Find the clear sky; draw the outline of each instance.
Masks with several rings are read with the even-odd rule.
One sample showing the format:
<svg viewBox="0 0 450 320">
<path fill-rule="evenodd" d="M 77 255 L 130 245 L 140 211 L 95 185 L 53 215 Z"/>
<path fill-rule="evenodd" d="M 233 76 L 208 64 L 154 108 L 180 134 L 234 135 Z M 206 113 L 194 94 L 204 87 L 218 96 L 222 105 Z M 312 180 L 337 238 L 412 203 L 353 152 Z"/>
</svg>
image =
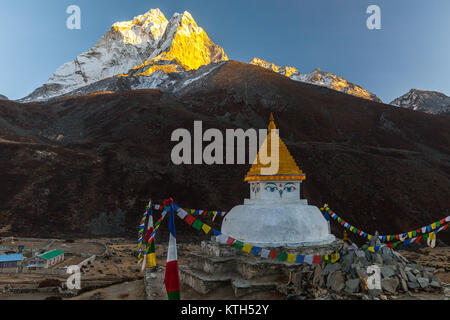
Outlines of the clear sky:
<svg viewBox="0 0 450 320">
<path fill-rule="evenodd" d="M 414 88 L 439 91 L 450 96 L 450 0 L 230 0 L 226 1 L 204 0 L 68 0 L 1 0 L 0 5 L 0 93 L 12 99 L 21 98 L 45 82 L 60 65 L 73 59 L 93 46 L 115 21 L 128 20 L 153 8 L 160 8 L 168 20 L 176 12 L 189 11 L 214 42 L 223 47 L 230 59 L 247 62 L 256 56 L 278 64 L 297 67 L 303 73 L 308 73 L 317 67 L 341 76 L 365 88 L 379 96 L 383 101 L 388 102 Z M 82 13 L 82 30 L 68 30 L 66 26 L 66 8 L 73 4 L 80 6 Z M 381 7 L 382 30 L 368 30 L 366 26 L 366 8 L 373 4 Z"/>
</svg>

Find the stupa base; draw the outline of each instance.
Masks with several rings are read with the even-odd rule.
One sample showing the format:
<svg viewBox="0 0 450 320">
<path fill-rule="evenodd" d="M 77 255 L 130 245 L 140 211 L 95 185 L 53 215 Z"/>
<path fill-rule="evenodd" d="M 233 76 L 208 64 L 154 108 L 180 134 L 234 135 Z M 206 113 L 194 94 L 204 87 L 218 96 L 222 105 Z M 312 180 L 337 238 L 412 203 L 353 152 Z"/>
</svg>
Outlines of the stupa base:
<svg viewBox="0 0 450 320">
<path fill-rule="evenodd" d="M 189 253 L 189 265 L 180 265 L 180 279 L 183 284 L 190 287 L 200 294 L 207 294 L 224 287 L 231 286 L 237 298 L 257 292 L 266 292 L 270 291 L 283 297 L 287 295 L 287 285 L 292 275 L 301 270 L 309 269 L 313 270 L 314 266 L 306 264 L 294 264 L 287 262 L 282 262 L 272 259 L 266 259 L 259 257 L 255 257 L 227 245 L 221 244 L 215 241 L 215 237 L 210 241 L 202 241 L 201 252 Z M 336 240 L 331 244 L 311 247 L 285 248 L 278 247 L 277 250 L 282 250 L 285 252 L 299 254 L 315 254 L 317 255 L 328 254 L 342 250 L 344 243 L 340 240 Z"/>
</svg>

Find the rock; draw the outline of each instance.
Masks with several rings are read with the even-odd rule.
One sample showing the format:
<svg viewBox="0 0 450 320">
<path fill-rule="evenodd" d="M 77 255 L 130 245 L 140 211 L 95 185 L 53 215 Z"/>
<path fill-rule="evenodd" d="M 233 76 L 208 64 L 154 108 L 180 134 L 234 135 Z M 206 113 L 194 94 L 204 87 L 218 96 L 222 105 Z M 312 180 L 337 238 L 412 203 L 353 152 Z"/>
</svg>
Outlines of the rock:
<svg viewBox="0 0 450 320">
<path fill-rule="evenodd" d="M 336 272 L 329 275 L 328 277 L 327 284 L 327 288 L 328 288 L 336 292 L 338 292 L 342 291 L 345 287 L 345 280 L 342 272 L 340 271 L 336 271 Z"/>
<path fill-rule="evenodd" d="M 401 283 L 403 291 L 407 292 L 408 290 L 408 285 L 405 279 L 401 279 Z"/>
<path fill-rule="evenodd" d="M 327 276 L 325 275 L 331 274 L 335 272 L 340 269 L 340 265 L 339 263 L 335 263 L 333 264 L 327 264 L 325 268 L 322 270 L 321 275 L 323 276 Z"/>
<path fill-rule="evenodd" d="M 383 290 L 393 294 L 394 293 L 395 293 L 397 289 L 399 284 L 399 280 L 396 278 L 392 278 L 388 279 L 382 279 L 381 282 L 381 286 Z"/>
<path fill-rule="evenodd" d="M 353 251 L 351 251 L 342 258 L 341 265 L 341 269 L 346 273 L 348 273 L 349 272 L 355 258 L 355 252 Z"/>
<path fill-rule="evenodd" d="M 406 271 L 406 275 L 407 275 L 409 281 L 412 282 L 416 282 L 417 280 L 416 276 L 412 273 L 410 272 L 412 271 Z"/>
<path fill-rule="evenodd" d="M 379 297 L 382 291 L 379 289 L 369 289 L 368 291 L 368 295 L 371 297 Z"/>
<path fill-rule="evenodd" d="M 408 278 L 405 272 L 402 268 L 398 268 L 400 273 L 401 278 L 407 281 L 408 279 Z"/>
<path fill-rule="evenodd" d="M 443 268 L 439 268 L 434 270 L 434 274 L 441 273 L 445 273 L 445 269 Z"/>
<path fill-rule="evenodd" d="M 383 265 L 383 260 L 382 256 L 378 253 L 376 253 L 375 256 L 375 262 L 380 265 Z"/>
<path fill-rule="evenodd" d="M 359 279 L 352 279 L 347 281 L 346 282 L 345 287 L 345 291 L 350 294 L 359 292 L 360 284 L 361 280 Z"/>
<path fill-rule="evenodd" d="M 388 300 L 387 296 L 385 295 L 380 295 L 380 299 L 383 300 Z"/>
<path fill-rule="evenodd" d="M 362 278 L 366 277 L 367 273 L 365 268 L 362 268 L 358 266 L 357 266 L 354 268 L 358 277 L 359 278 L 364 277 Z"/>
<path fill-rule="evenodd" d="M 441 284 L 439 282 L 435 281 L 431 281 L 430 286 L 434 288 L 441 288 Z"/>
<path fill-rule="evenodd" d="M 422 289 L 423 288 L 424 288 L 428 287 L 429 283 L 429 279 L 427 278 L 419 277 L 418 276 L 417 281 Z"/>
<path fill-rule="evenodd" d="M 117 264 L 122 263 L 122 260 L 119 258 L 114 258 L 113 261 L 115 263 L 119 263 Z"/>
<path fill-rule="evenodd" d="M 381 273 L 384 278 L 389 278 L 395 275 L 395 273 L 394 266 L 390 265 L 383 265 L 381 269 Z"/>
<path fill-rule="evenodd" d="M 408 281 L 407 284 L 409 289 L 416 289 L 420 286 L 415 282 L 412 282 Z"/>
<path fill-rule="evenodd" d="M 323 276 L 321 275 L 322 273 L 322 269 L 320 265 L 317 265 L 315 268 L 312 283 L 314 285 L 318 285 L 316 286 L 322 287 L 325 281 Z"/>
</svg>

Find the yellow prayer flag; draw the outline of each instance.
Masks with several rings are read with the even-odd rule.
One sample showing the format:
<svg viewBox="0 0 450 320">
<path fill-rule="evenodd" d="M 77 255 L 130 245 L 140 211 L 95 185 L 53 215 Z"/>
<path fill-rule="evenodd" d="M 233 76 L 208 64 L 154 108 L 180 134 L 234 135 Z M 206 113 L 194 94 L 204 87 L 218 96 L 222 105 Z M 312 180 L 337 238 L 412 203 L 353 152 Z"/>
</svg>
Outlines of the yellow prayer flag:
<svg viewBox="0 0 450 320">
<path fill-rule="evenodd" d="M 208 234 L 212 228 L 208 225 L 204 224 L 202 225 L 202 229 L 206 235 L 207 234 Z"/>
<path fill-rule="evenodd" d="M 334 263 L 337 261 L 336 258 L 336 254 L 332 254 L 331 257 L 331 262 Z"/>
<path fill-rule="evenodd" d="M 296 255 L 294 254 L 288 254 L 288 256 L 287 261 L 291 263 L 295 263 L 296 261 Z"/>
<path fill-rule="evenodd" d="M 373 237 L 370 235 L 367 236 L 368 240 L 369 240 Z"/>
<path fill-rule="evenodd" d="M 368 251 L 373 252 L 375 252 L 375 248 L 373 247 L 368 247 Z"/>
<path fill-rule="evenodd" d="M 408 232 L 408 237 L 411 238 L 412 238 L 412 232 Z"/>
<path fill-rule="evenodd" d="M 436 239 L 436 234 L 434 232 L 430 232 L 432 233 L 429 233 L 428 238 L 430 240 Z"/>
<path fill-rule="evenodd" d="M 432 230 L 436 229 L 436 223 L 432 223 L 431 226 Z"/>
<path fill-rule="evenodd" d="M 352 231 L 353 231 L 354 227 L 352 225 L 349 230 Z"/>
<path fill-rule="evenodd" d="M 247 253 L 250 253 L 253 247 L 252 245 L 246 243 L 246 245 L 245 243 L 242 250 Z"/>
<path fill-rule="evenodd" d="M 151 254 L 147 254 L 147 261 L 148 267 L 155 267 L 156 265 L 156 254 L 154 253 L 149 253 Z"/>
</svg>

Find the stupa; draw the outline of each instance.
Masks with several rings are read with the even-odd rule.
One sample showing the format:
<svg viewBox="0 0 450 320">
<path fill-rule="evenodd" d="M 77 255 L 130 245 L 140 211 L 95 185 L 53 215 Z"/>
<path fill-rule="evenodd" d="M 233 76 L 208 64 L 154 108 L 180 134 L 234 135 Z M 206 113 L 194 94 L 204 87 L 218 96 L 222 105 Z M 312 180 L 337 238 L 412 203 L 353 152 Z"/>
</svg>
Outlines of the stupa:
<svg viewBox="0 0 450 320">
<path fill-rule="evenodd" d="M 267 137 L 262 145 L 254 162 L 245 179 L 250 184 L 250 199 L 245 199 L 244 204 L 234 207 L 225 218 L 222 225 L 222 233 L 249 244 L 261 247 L 280 247 L 295 248 L 304 246 L 321 245 L 331 244 L 336 238 L 330 233 L 328 223 L 317 207 L 309 205 L 306 199 L 301 199 L 300 188 L 306 176 L 298 166 L 284 143 L 276 132 L 271 136 L 270 131 L 276 130 L 273 114 L 271 114 Z M 278 170 L 276 174 L 269 175 L 263 174 L 263 168 L 271 167 L 271 163 L 263 164 L 261 153 L 267 154 L 274 161 L 278 161 Z M 279 153 L 277 157 L 271 157 L 271 145 L 278 146 Z M 278 140 L 278 144 L 271 144 L 273 138 Z"/>
<path fill-rule="evenodd" d="M 277 132 L 273 137 L 278 142 L 279 158 L 278 169 L 275 174 L 267 175 L 264 168 L 270 164 L 265 165 L 258 161 L 261 153 L 270 155 L 272 143 L 271 130 L 276 130 L 274 119 L 271 114 L 269 128 L 269 133 L 245 179 L 250 185 L 250 198 L 244 200 L 244 204 L 234 207 L 223 220 L 221 229 L 222 233 L 237 240 L 263 248 L 279 250 L 287 253 L 307 255 L 323 255 L 341 251 L 344 245 L 340 239 L 336 239 L 329 231 L 329 225 L 317 207 L 308 205 L 307 200 L 300 197 L 300 187 L 306 176 L 298 166 Z M 228 290 L 231 286 L 236 297 L 240 297 L 255 293 L 279 296 L 284 299 L 288 294 L 288 283 L 292 281 L 300 285 L 303 277 L 312 277 L 316 266 L 307 263 L 299 264 L 253 256 L 218 240 L 216 236 L 212 236 L 211 240 L 203 241 L 199 252 L 188 253 L 187 265 L 180 265 L 180 280 L 185 288 L 189 287 L 204 295 L 209 295 L 217 290 Z"/>
</svg>

